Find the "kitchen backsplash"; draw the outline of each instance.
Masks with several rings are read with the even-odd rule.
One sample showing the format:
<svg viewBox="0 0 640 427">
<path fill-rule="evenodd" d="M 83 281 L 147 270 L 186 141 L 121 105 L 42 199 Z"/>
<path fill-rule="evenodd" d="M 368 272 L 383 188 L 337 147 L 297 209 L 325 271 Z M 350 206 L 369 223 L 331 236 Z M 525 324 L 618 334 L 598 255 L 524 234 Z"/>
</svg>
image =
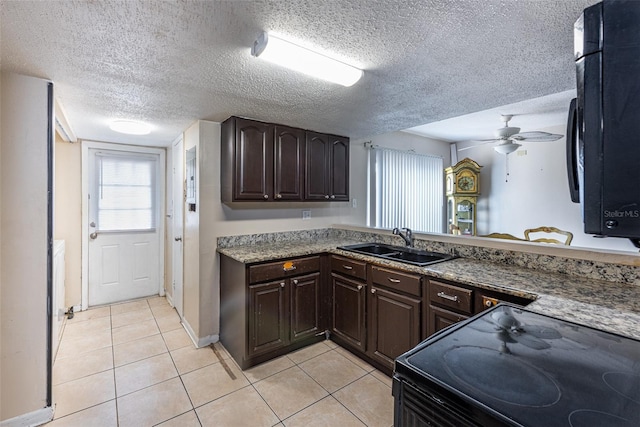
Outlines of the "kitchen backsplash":
<svg viewBox="0 0 640 427">
<path fill-rule="evenodd" d="M 593 279 L 632 284 L 640 286 L 640 267 L 634 266 L 576 259 L 556 256 L 483 247 L 434 241 L 416 238 L 414 247 L 430 251 L 454 254 L 461 257 L 511 265 L 542 271 L 553 272 Z M 222 237 L 217 238 L 218 247 L 226 247 L 300 241 L 316 241 L 322 239 L 348 240 L 402 245 L 405 243 L 398 236 L 338 228 L 321 229 Z"/>
</svg>

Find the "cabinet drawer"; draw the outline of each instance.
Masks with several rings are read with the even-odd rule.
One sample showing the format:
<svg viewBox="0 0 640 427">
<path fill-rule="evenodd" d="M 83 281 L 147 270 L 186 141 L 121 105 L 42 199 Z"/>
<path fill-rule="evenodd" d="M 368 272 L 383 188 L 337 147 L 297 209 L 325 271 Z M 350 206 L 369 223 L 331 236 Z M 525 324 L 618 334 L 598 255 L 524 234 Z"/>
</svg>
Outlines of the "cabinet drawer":
<svg viewBox="0 0 640 427">
<path fill-rule="evenodd" d="M 312 272 L 316 272 L 320 270 L 320 256 L 313 256 L 313 257 L 285 260 L 264 264 L 256 265 L 249 267 L 249 282 L 254 283 L 308 273 Z"/>
<path fill-rule="evenodd" d="M 366 281 L 366 264 L 367 263 L 333 255 L 331 258 L 331 270 L 334 272 L 343 274 L 358 278 Z"/>
<path fill-rule="evenodd" d="M 471 290 L 431 280 L 430 279 L 429 290 L 429 298 L 432 303 L 442 306 L 448 307 L 467 314 L 472 314 L 472 297 L 473 291 Z"/>
<path fill-rule="evenodd" d="M 421 277 L 405 273 L 374 266 L 372 268 L 372 281 L 376 284 L 417 296 L 421 296 Z"/>
</svg>

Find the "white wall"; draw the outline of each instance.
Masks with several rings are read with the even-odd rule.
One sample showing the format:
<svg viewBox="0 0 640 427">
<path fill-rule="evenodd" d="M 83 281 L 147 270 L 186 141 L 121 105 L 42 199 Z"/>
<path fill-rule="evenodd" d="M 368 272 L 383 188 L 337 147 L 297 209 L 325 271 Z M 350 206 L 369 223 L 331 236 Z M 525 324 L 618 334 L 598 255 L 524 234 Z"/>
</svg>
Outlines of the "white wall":
<svg viewBox="0 0 640 427">
<path fill-rule="evenodd" d="M 507 157 L 494 151 L 492 144 L 487 144 L 458 152 L 459 159 L 469 157 L 483 166 L 481 173 L 481 195 L 478 202 L 478 235 L 495 232 L 509 233 L 522 238 L 525 229 L 543 226 L 552 226 L 572 232 L 574 236 L 571 246 L 604 249 L 637 251 L 627 239 L 611 238 L 600 239 L 584 233 L 581 216 L 580 205 L 571 202 L 569 194 L 565 156 L 565 137 L 557 141 L 545 143 L 525 143 L 515 152 L 508 155 L 508 181 L 506 175 Z M 552 133 L 565 134 L 567 129 L 563 126 L 536 129 Z"/>
<path fill-rule="evenodd" d="M 0 107 L 2 124 L 0 146 L 2 154 L 0 172 L 2 207 L 0 229 L 2 234 L 0 268 L 0 421 L 35 412 L 47 407 L 47 367 L 50 363 L 47 357 L 47 226 L 48 222 L 47 183 L 48 179 L 47 154 L 47 81 L 30 77 L 3 73 L 1 79 L 2 94 Z"/>
<path fill-rule="evenodd" d="M 65 240 L 65 307 L 81 305 L 81 267 L 82 257 L 81 248 L 82 230 L 80 225 L 82 212 L 81 199 L 81 146 L 80 142 L 73 143 L 65 142 L 56 134 L 55 149 L 55 185 L 54 238 Z"/>
</svg>

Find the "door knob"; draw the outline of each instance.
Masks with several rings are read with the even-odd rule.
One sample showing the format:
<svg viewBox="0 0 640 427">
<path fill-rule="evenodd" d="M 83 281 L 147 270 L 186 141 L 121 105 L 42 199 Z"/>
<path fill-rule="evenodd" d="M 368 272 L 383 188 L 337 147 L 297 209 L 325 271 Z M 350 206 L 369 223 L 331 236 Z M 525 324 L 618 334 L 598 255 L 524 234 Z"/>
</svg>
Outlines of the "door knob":
<svg viewBox="0 0 640 427">
<path fill-rule="evenodd" d="M 173 239 L 176 241 L 182 241 L 182 237 L 180 236 L 176 237 Z"/>
<path fill-rule="evenodd" d="M 88 236 L 93 240 L 95 240 L 97 238 L 98 234 L 97 232 L 93 232 Z"/>
</svg>

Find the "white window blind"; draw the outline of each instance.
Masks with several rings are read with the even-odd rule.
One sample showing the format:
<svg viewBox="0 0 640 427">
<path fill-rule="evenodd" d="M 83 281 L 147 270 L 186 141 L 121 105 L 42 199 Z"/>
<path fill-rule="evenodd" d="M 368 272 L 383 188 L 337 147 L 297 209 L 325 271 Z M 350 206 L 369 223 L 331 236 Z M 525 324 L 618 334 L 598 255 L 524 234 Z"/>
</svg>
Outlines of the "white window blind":
<svg viewBox="0 0 640 427">
<path fill-rule="evenodd" d="M 156 172 L 157 158 L 148 156 L 132 155 L 124 155 L 99 153 L 96 155 L 97 169 L 97 228 L 101 231 L 153 231 L 156 227 Z"/>
<path fill-rule="evenodd" d="M 387 149 L 375 148 L 375 181 L 376 201 L 375 226 L 381 228 L 408 227 L 415 231 L 439 233 L 443 231 L 443 205 L 444 201 L 443 186 L 443 158 Z"/>
</svg>

